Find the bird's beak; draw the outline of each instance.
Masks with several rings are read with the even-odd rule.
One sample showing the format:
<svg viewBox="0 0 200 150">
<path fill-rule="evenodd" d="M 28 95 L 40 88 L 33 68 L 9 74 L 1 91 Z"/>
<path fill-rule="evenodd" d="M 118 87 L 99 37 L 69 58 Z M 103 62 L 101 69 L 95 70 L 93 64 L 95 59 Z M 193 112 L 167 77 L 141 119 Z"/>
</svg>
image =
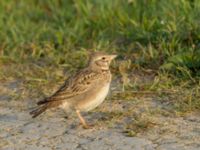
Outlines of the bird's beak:
<svg viewBox="0 0 200 150">
<path fill-rule="evenodd" d="M 111 60 L 117 57 L 117 55 L 110 55 L 110 58 Z"/>
</svg>

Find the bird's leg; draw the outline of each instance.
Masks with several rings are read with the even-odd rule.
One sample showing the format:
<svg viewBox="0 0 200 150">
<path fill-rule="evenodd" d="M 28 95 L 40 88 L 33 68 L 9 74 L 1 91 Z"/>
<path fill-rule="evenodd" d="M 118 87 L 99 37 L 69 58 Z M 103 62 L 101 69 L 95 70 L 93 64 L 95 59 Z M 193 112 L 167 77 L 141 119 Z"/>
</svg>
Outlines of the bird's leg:
<svg viewBox="0 0 200 150">
<path fill-rule="evenodd" d="M 76 112 L 80 120 L 83 125 L 84 128 L 88 129 L 89 127 L 86 122 L 84 118 L 82 116 L 79 110 L 76 110 Z"/>
</svg>

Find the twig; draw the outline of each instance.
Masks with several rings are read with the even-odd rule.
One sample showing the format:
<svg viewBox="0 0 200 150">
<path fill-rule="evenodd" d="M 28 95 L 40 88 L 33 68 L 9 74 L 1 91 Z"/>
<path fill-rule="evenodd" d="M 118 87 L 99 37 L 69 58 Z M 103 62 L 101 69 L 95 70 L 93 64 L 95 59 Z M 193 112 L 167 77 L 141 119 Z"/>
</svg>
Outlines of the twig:
<svg viewBox="0 0 200 150">
<path fill-rule="evenodd" d="M 164 90 L 166 91 L 123 91 L 125 92 L 119 91 L 113 91 L 114 94 L 156 94 L 161 93 L 170 94 L 174 94 L 178 92 L 176 91 L 168 91 Z"/>
</svg>

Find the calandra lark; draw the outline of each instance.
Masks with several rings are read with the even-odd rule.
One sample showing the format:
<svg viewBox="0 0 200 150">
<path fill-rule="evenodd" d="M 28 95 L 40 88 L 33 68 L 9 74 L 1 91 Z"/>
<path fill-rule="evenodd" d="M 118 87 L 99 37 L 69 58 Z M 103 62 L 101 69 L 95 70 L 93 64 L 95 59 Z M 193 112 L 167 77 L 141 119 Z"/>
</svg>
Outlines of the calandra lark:
<svg viewBox="0 0 200 150">
<path fill-rule="evenodd" d="M 34 118 L 44 112 L 48 109 L 53 108 L 60 107 L 67 110 L 71 108 L 71 109 L 75 110 L 80 120 L 83 125 L 83 127 L 88 128 L 88 126 L 85 121 L 80 112 L 89 111 L 93 109 L 99 105 L 103 102 L 108 93 L 111 81 L 111 73 L 109 68 L 111 61 L 117 56 L 115 55 L 110 55 L 99 52 L 94 52 L 91 56 L 87 67 L 81 70 L 65 82 L 65 84 L 56 91 L 53 95 L 42 100 L 37 103 L 38 107 L 30 113 L 32 116 Z"/>
</svg>

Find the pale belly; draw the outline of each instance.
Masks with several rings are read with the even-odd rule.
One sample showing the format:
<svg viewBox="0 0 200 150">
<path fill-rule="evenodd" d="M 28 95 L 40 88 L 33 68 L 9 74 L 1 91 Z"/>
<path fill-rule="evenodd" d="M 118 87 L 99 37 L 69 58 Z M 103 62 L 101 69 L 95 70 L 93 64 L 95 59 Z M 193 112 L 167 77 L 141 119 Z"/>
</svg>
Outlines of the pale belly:
<svg viewBox="0 0 200 150">
<path fill-rule="evenodd" d="M 100 88 L 98 92 L 96 92 L 96 94 L 91 95 L 90 98 L 86 99 L 88 100 L 86 101 L 79 106 L 79 109 L 82 111 L 89 111 L 95 108 L 102 103 L 105 99 L 109 91 L 110 85 L 110 83 L 107 84 L 103 87 L 101 89 Z"/>
</svg>

